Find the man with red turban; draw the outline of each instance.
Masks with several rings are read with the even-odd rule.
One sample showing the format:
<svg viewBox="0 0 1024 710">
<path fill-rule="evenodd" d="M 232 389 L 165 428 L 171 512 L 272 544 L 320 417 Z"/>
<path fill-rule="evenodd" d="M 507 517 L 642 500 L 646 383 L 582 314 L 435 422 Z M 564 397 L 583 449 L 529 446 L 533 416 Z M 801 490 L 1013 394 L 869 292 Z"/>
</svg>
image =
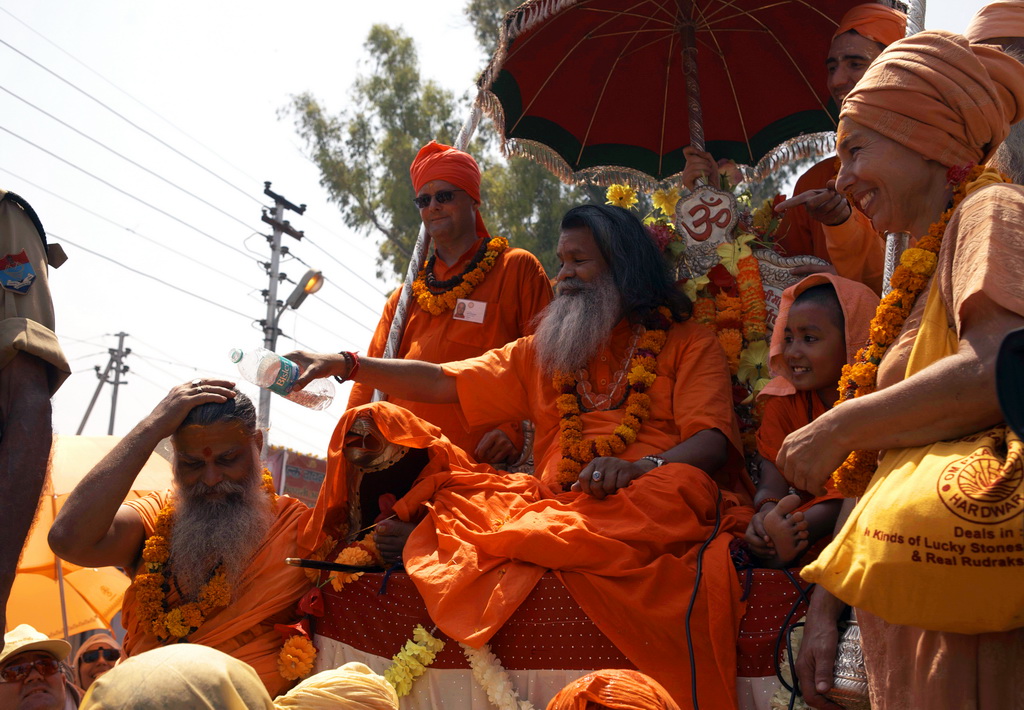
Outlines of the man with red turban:
<svg viewBox="0 0 1024 710">
<path fill-rule="evenodd" d="M 427 235 L 433 241 L 434 251 L 413 285 L 414 301 L 409 307 L 404 332 L 395 357 L 440 363 L 471 358 L 531 333 L 533 319 L 551 300 L 551 285 L 538 259 L 526 250 L 509 247 L 507 240 L 489 235 L 480 212 L 480 169 L 471 155 L 432 140 L 420 150 L 410 168 L 416 203 Z M 427 404 L 392 398 L 393 402 L 438 426 L 452 442 L 484 463 L 513 463 L 521 446 L 521 436 L 515 425 L 468 427 L 452 405 Z M 398 288 L 387 303 L 366 355 L 382 357 L 401 292 Z M 349 408 L 372 401 L 373 388 L 357 383 L 350 392 Z"/>
<path fill-rule="evenodd" d="M 838 275 L 867 284 L 877 293 L 881 293 L 884 264 L 884 242 L 867 217 L 853 206 L 834 188 L 839 165 L 835 157 L 830 157 L 809 169 L 796 183 L 793 197 L 780 203 L 775 210 L 785 213 L 778 231 L 778 243 L 787 255 L 813 255 L 828 261 Z M 904 13 L 881 4 L 873 2 L 855 6 L 842 18 L 833 37 L 826 63 L 829 91 L 838 109 L 874 59 L 886 46 L 905 36 L 907 19 Z M 712 155 L 688 147 L 683 150 L 688 160 L 683 175 L 684 184 L 692 190 L 698 177 L 718 174 Z M 812 273 L 823 268 L 810 266 L 793 269 L 796 276 Z"/>
</svg>

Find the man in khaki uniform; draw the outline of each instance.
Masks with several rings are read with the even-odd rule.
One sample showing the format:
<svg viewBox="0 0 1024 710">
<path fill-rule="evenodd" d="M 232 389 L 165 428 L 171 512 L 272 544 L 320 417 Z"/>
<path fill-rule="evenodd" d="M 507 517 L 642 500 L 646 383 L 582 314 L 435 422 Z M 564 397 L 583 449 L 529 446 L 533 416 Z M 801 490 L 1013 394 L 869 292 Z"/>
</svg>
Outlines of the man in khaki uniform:
<svg viewBox="0 0 1024 710">
<path fill-rule="evenodd" d="M 12 193 L 0 191 L 0 514 L 5 534 L 0 537 L 0 604 L 6 621 L 6 606 L 22 547 L 31 525 L 46 475 L 52 441 L 50 397 L 71 372 L 54 332 L 54 314 L 48 284 L 48 262 L 45 235 L 37 216 L 27 202 Z M 55 267 L 64 260 L 62 251 L 55 246 L 51 248 Z"/>
</svg>

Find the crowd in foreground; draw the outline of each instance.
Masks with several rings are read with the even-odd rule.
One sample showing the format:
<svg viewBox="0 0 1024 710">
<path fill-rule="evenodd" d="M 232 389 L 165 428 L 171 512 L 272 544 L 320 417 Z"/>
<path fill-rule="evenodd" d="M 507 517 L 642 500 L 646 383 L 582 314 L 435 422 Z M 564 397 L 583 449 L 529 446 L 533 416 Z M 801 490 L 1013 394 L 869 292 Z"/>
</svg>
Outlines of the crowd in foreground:
<svg viewBox="0 0 1024 710">
<path fill-rule="evenodd" d="M 837 171 L 780 207 L 795 216 L 779 247 L 820 252 L 830 264 L 786 290 L 769 351 L 775 377 L 765 389 L 757 481 L 746 472 L 727 359 L 717 338 L 696 321 L 658 246 L 633 212 L 585 204 L 568 211 L 561 224 L 554 298 L 536 258 L 489 234 L 482 218 L 479 169 L 469 155 L 434 142 L 422 148 L 411 169 L 415 200 L 435 252 L 412 288 L 416 298 L 397 358 L 380 358 L 398 301 L 390 300 L 367 355 L 299 352 L 286 356 L 302 368 L 296 388 L 322 376 L 357 383 L 329 447 L 328 476 L 314 509 L 277 494 L 259 464 L 263 440 L 251 401 L 227 380 L 201 379 L 176 387 L 72 491 L 49 533 L 50 545 L 63 558 L 83 566 L 118 566 L 134 574 L 123 608 L 125 659 L 103 674 L 87 664 L 118 662 L 122 651 L 111 639 L 82 646 L 71 678 L 60 669 L 71 648 L 22 626 L 7 634 L 0 669 L 0 705 L 47 708 L 88 707 L 398 707 L 396 685 L 358 662 L 310 675 L 310 640 L 301 620 L 315 604 L 314 579 L 281 560 L 339 555 L 405 568 L 442 634 L 475 649 L 488 642 L 550 570 L 598 628 L 641 671 L 601 671 L 549 693 L 549 708 L 736 708 L 736 637 L 745 606 L 734 564 L 738 549 L 764 567 L 803 566 L 803 578 L 816 582 L 796 668 L 805 701 L 829 709 L 839 616 L 848 605 L 857 609 L 872 705 L 877 708 L 1024 708 L 1019 668 L 1024 667 L 1024 466 L 1019 435 L 1008 426 L 997 394 L 996 363 L 1006 334 L 1024 327 L 1024 197 L 1016 145 L 998 151 L 1024 113 L 1024 65 L 1008 50 L 1024 36 L 1024 2 L 1002 0 L 982 9 L 966 36 L 932 30 L 901 39 L 906 21 L 900 12 L 872 3 L 851 10 L 833 39 L 829 84 L 840 106 Z M 53 391 L 68 369 L 51 332 L 26 315 L 1 376 Z M 151 451 L 168 436 L 174 451 L 175 489 L 121 505 Z M 884 232 L 906 232 L 912 241 L 881 301 L 876 271 Z M 509 473 L 523 447 L 522 420 L 534 423 L 533 473 Z M 712 171 L 709 155 L 689 151 L 691 176 Z M 388 394 L 387 402 L 370 403 L 374 388 Z"/>
</svg>

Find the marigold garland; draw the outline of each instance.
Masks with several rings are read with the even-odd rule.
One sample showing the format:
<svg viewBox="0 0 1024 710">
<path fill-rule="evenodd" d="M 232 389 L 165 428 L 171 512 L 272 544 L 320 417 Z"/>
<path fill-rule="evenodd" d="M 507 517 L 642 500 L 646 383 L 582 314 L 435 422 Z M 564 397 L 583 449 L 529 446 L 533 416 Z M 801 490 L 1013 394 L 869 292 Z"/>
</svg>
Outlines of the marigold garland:
<svg viewBox="0 0 1024 710">
<path fill-rule="evenodd" d="M 157 515 L 153 533 L 145 542 L 142 556 L 146 571 L 137 574 L 132 584 L 135 594 L 142 626 L 162 640 L 170 638 L 184 640 L 204 623 L 207 615 L 215 609 L 226 606 L 231 600 L 231 591 L 223 566 L 219 566 L 208 581 L 200 588 L 197 601 L 183 603 L 168 611 L 166 595 L 170 588 L 166 564 L 170 555 L 170 543 L 173 530 L 174 504 L 170 499 Z M 265 469 L 262 475 L 262 486 L 272 503 L 277 499 L 271 474 Z"/>
<path fill-rule="evenodd" d="M 927 235 L 920 239 L 915 247 L 905 250 L 890 280 L 891 291 L 882 300 L 870 325 L 870 342 L 858 352 L 853 364 L 844 365 L 838 386 L 839 396 L 835 406 L 854 398 L 876 391 L 878 367 L 889 346 L 896 340 L 917 300 L 934 273 L 937 263 L 937 257 L 948 222 L 965 197 L 977 188 L 1007 179 L 995 171 L 981 165 L 957 172 L 951 169 L 950 175 L 961 179 L 956 183 L 952 204 L 929 229 Z M 878 451 L 853 451 L 832 475 L 837 490 L 847 497 L 858 497 L 863 495 L 877 467 Z"/>
<path fill-rule="evenodd" d="M 465 272 L 458 278 L 459 282 L 449 288 L 441 290 L 433 290 L 427 285 L 428 269 L 433 269 L 433 257 L 420 271 L 412 286 L 412 291 L 417 302 L 422 309 L 435 316 L 453 309 L 459 299 L 467 298 L 484 279 L 493 266 L 497 258 L 508 246 L 508 241 L 502 237 L 493 237 L 486 244 L 486 248 L 479 262 L 473 261 L 468 264 Z"/>
<path fill-rule="evenodd" d="M 401 698 L 410 693 L 414 681 L 420 677 L 434 660 L 436 656 L 444 647 L 445 643 L 434 637 L 421 625 L 417 625 L 414 630 L 412 639 L 407 640 L 401 651 L 393 656 L 392 663 L 384 672 L 384 677 L 395 689 L 397 695 Z"/>
<path fill-rule="evenodd" d="M 381 555 L 370 533 L 361 540 L 353 543 L 343 549 L 335 559 L 336 563 L 354 566 L 367 567 L 384 564 Z M 344 585 L 358 580 L 364 573 L 360 572 L 346 572 L 338 571 L 330 580 L 332 587 L 337 591 L 341 591 Z"/>
<path fill-rule="evenodd" d="M 650 399 L 646 392 L 656 378 L 656 359 L 667 341 L 667 330 L 672 324 L 672 314 L 667 307 L 659 307 L 651 327 L 644 332 L 637 344 L 637 349 L 629 365 L 626 405 L 622 421 L 610 434 L 597 436 L 593 439 L 584 439 L 580 405 L 576 388 L 576 380 L 573 374 L 556 371 L 552 379 L 553 386 L 560 393 L 555 402 L 561 416 L 560 427 L 560 441 L 562 457 L 558 464 L 557 481 L 564 489 L 575 482 L 583 468 L 595 457 L 619 455 L 636 440 L 639 430 L 650 415 Z"/>
<path fill-rule="evenodd" d="M 759 262 L 755 256 L 751 255 L 739 260 L 739 272 L 736 279 L 741 301 L 742 315 L 742 328 L 744 338 L 750 342 L 764 339 L 766 335 L 766 323 L 767 311 L 763 286 L 760 274 Z"/>
<path fill-rule="evenodd" d="M 278 669 L 281 676 L 286 680 L 295 680 L 306 677 L 312 670 L 317 654 L 317 650 L 311 641 L 300 633 L 289 637 L 284 643 L 278 657 Z"/>
</svg>

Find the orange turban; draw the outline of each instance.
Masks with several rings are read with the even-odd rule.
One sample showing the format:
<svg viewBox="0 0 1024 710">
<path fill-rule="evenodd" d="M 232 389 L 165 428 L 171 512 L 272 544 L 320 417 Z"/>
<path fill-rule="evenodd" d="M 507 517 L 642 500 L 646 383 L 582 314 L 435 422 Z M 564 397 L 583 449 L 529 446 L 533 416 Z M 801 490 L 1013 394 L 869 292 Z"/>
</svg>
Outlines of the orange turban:
<svg viewBox="0 0 1024 710">
<path fill-rule="evenodd" d="M 477 203 L 481 202 L 480 191 L 481 172 L 478 165 L 472 156 L 467 153 L 432 140 L 420 149 L 410 168 L 410 174 L 416 193 L 426 184 L 433 180 L 444 180 L 465 191 Z M 489 239 L 490 236 L 478 208 L 475 220 L 475 230 L 479 238 Z"/>
<path fill-rule="evenodd" d="M 999 0 L 981 8 L 972 19 L 964 34 L 971 43 L 982 43 L 986 40 L 994 38 L 1011 37 L 1024 37 L 1024 0 Z"/>
<path fill-rule="evenodd" d="M 904 13 L 877 3 L 866 3 L 852 8 L 843 16 L 833 38 L 852 30 L 866 38 L 886 46 L 906 36 L 907 17 Z"/>
<path fill-rule="evenodd" d="M 476 202 L 480 202 L 480 183 L 481 175 L 479 167 L 474 158 L 467 153 L 432 140 L 419 151 L 410 168 L 410 172 L 414 189 L 417 193 L 427 183 L 433 180 L 444 180 L 466 191 Z"/>
<path fill-rule="evenodd" d="M 571 683 L 561 690 L 548 704 L 547 710 L 590 710 L 606 708 L 610 710 L 679 710 L 679 707 L 664 688 L 652 678 L 634 670 L 601 670 L 589 674 Z"/>
<path fill-rule="evenodd" d="M 970 45 L 965 37 L 945 31 L 925 31 L 904 39 L 883 50 L 844 101 L 840 116 L 857 122 L 945 166 L 976 164 L 987 161 L 1008 133 L 1009 126 L 1024 117 L 1024 66 L 997 48 L 986 45 Z"/>
</svg>

